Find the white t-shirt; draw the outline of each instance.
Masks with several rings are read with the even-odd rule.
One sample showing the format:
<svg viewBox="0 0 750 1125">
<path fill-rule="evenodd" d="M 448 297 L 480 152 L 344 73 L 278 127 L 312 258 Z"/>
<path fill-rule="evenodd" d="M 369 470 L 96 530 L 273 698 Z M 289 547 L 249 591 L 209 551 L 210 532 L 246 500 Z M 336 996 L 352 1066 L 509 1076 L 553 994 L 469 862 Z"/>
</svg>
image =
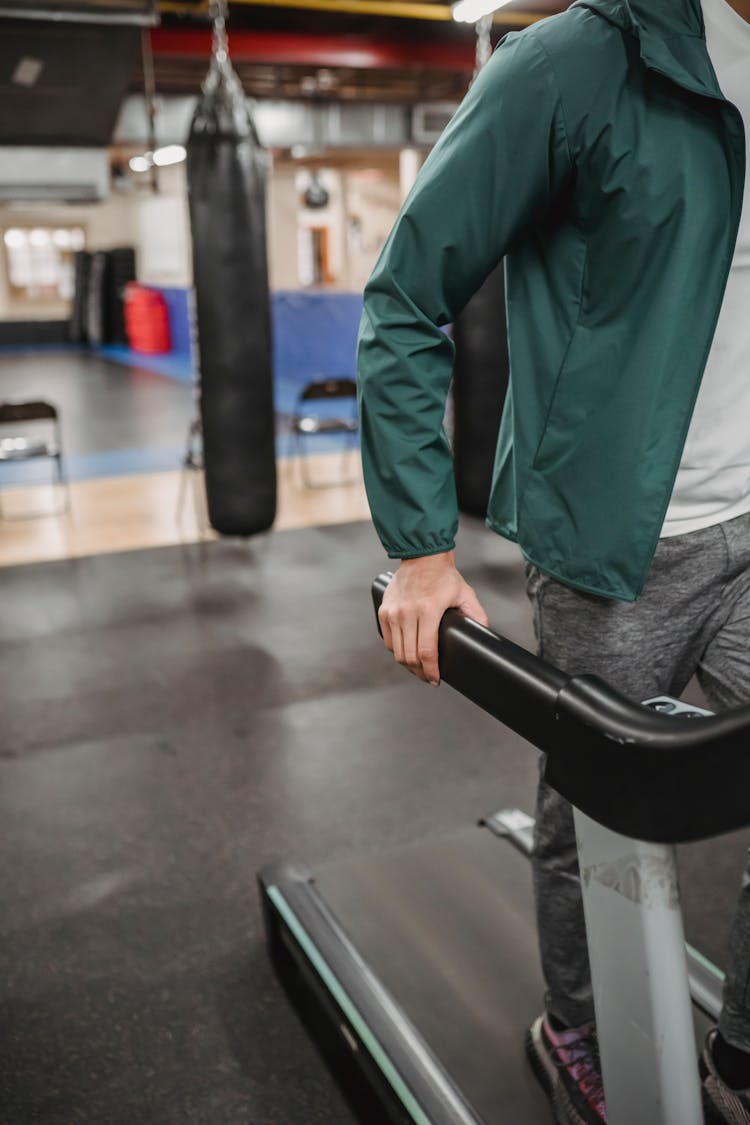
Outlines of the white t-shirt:
<svg viewBox="0 0 750 1125">
<path fill-rule="evenodd" d="M 698 530 L 750 512 L 750 25 L 724 0 L 702 0 L 708 51 L 724 96 L 738 108 L 744 120 L 748 156 L 743 205 L 739 233 L 722 307 L 661 536 L 670 536 Z"/>
</svg>

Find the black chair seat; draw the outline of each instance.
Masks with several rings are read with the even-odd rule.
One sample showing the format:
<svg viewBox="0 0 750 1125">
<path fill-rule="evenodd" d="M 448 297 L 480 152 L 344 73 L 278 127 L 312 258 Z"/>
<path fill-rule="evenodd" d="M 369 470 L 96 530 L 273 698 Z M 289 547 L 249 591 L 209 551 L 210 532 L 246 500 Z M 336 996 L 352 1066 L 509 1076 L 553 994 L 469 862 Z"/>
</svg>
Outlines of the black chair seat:
<svg viewBox="0 0 750 1125">
<path fill-rule="evenodd" d="M 57 443 L 37 439 L 21 437 L 0 439 L 0 461 L 20 461 L 40 457 L 48 457 L 53 458 L 59 455 L 60 449 Z"/>
<path fill-rule="evenodd" d="M 297 432 L 305 434 L 320 433 L 355 433 L 359 429 L 356 419 L 329 418 L 310 416 L 305 416 L 293 419 L 293 427 Z"/>
</svg>

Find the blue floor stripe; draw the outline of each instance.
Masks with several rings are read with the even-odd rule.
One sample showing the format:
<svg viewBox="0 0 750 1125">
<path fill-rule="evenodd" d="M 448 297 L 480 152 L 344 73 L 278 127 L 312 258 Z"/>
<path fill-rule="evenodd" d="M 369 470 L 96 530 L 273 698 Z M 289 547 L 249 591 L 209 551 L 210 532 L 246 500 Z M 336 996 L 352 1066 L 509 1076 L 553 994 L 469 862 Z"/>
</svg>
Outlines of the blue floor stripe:
<svg viewBox="0 0 750 1125">
<path fill-rule="evenodd" d="M 136 367 L 191 385 L 196 377 L 190 356 L 175 354 L 149 356 L 138 353 L 124 347 L 107 346 L 97 350 L 103 357 L 126 366 Z M 296 409 L 299 393 L 308 378 L 276 375 L 274 379 L 274 398 L 276 412 L 283 414 L 290 414 Z M 352 411 L 352 400 L 337 400 L 326 402 L 315 402 L 315 410 L 323 416 L 333 416 L 344 409 L 347 414 Z"/>
<path fill-rule="evenodd" d="M 156 355 L 143 354 L 121 346 L 108 345 L 95 350 L 103 357 L 129 367 L 136 367 L 181 382 L 190 384 L 194 383 L 195 375 L 191 356 L 177 353 L 171 353 Z"/>
<path fill-rule="evenodd" d="M 72 454 L 64 458 L 68 478 L 73 481 L 110 477 L 174 471 L 181 467 L 185 449 L 181 447 L 167 447 L 133 448 Z M 54 478 L 55 466 L 50 459 L 37 459 L 24 462 L 0 464 L 0 488 L 44 484 Z M 306 440 L 303 451 L 312 456 L 339 451 L 350 447 L 350 443 L 344 446 L 340 437 L 322 436 Z M 290 434 L 281 433 L 276 438 L 277 458 L 284 459 L 298 453 Z"/>
<path fill-rule="evenodd" d="M 69 480 L 78 480 L 156 472 L 171 471 L 179 468 L 184 452 L 182 448 L 133 448 L 72 454 L 63 459 Z M 38 459 L 25 462 L 9 463 L 0 465 L 0 487 L 46 483 L 54 476 L 55 466 L 49 459 Z"/>
<path fill-rule="evenodd" d="M 124 366 L 137 368 L 190 385 L 195 382 L 195 373 L 191 357 L 187 355 L 176 353 L 149 355 L 136 352 L 126 347 L 110 345 L 94 349 L 83 345 L 67 344 L 0 346 L 0 357 L 40 352 L 76 352 L 99 355 L 103 358 Z M 278 375 L 274 376 L 274 396 L 276 412 L 290 415 L 296 408 L 299 392 L 309 380 L 305 375 Z M 335 400 L 337 401 L 315 403 L 315 410 L 324 415 L 341 412 L 342 408 L 349 412 L 352 407 L 352 400 Z"/>
<path fill-rule="evenodd" d="M 79 344 L 62 342 L 58 343 L 44 343 L 4 345 L 0 345 L 0 359 L 32 354 L 71 353 L 85 353 L 90 354 L 91 350 L 88 346 Z"/>
</svg>

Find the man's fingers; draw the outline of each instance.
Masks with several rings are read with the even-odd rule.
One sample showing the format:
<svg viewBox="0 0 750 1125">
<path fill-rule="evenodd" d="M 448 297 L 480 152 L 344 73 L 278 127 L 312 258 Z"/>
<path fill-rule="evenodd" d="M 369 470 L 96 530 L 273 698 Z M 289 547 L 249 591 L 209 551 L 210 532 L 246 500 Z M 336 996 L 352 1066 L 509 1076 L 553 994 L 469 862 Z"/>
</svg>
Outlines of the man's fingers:
<svg viewBox="0 0 750 1125">
<path fill-rule="evenodd" d="M 388 651 L 393 652 L 392 631 L 389 616 L 386 610 L 381 606 L 378 614 L 378 618 L 382 634 L 383 640 Z"/>
<path fill-rule="evenodd" d="M 440 680 L 438 657 L 438 639 L 439 619 L 433 615 L 424 615 L 419 618 L 417 649 L 417 655 L 421 668 L 421 674 L 426 681 L 437 686 Z"/>
<path fill-rule="evenodd" d="M 437 635 L 439 620 L 432 614 L 425 616 L 420 615 L 418 611 L 402 615 L 380 611 L 379 618 L 384 642 L 388 650 L 392 652 L 396 661 L 405 666 L 421 679 L 439 683 L 439 673 L 437 653 Z"/>
<path fill-rule="evenodd" d="M 458 608 L 462 614 L 476 621 L 486 627 L 489 627 L 489 619 L 487 615 L 476 596 L 473 590 L 469 590 Z"/>
<path fill-rule="evenodd" d="M 392 652 L 396 661 L 402 664 L 404 663 L 404 647 L 401 627 L 398 621 L 393 621 L 391 625 Z"/>
<path fill-rule="evenodd" d="M 386 648 L 393 653 L 394 659 L 420 678 L 436 685 L 440 682 L 438 647 L 438 632 L 444 610 L 452 605 L 465 615 L 487 626 L 488 618 L 471 587 L 467 585 L 452 563 L 452 558 L 444 559 L 438 555 L 438 565 L 433 557 L 404 561 L 384 595 L 378 614 L 381 630 Z"/>
<path fill-rule="evenodd" d="M 412 612 L 401 619 L 401 630 L 403 645 L 403 663 L 417 675 L 421 677 L 421 666 L 418 660 L 417 651 L 418 617 Z"/>
</svg>

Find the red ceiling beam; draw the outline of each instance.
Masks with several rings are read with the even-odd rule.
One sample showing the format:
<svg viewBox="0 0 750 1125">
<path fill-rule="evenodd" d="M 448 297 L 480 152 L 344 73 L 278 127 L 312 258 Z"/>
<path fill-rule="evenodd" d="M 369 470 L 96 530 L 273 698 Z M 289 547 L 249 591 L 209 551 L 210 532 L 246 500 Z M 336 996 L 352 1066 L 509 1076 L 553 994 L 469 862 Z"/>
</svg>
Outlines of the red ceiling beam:
<svg viewBox="0 0 750 1125">
<path fill-rule="evenodd" d="M 288 32 L 235 30 L 230 33 L 230 54 L 235 61 L 240 62 L 358 69 L 420 67 L 458 71 L 472 71 L 474 64 L 474 43 L 409 42 L 352 35 L 331 36 Z M 152 47 L 155 55 L 165 57 L 209 57 L 211 49 L 211 36 L 208 30 L 197 28 L 155 28 L 150 31 Z"/>
</svg>

